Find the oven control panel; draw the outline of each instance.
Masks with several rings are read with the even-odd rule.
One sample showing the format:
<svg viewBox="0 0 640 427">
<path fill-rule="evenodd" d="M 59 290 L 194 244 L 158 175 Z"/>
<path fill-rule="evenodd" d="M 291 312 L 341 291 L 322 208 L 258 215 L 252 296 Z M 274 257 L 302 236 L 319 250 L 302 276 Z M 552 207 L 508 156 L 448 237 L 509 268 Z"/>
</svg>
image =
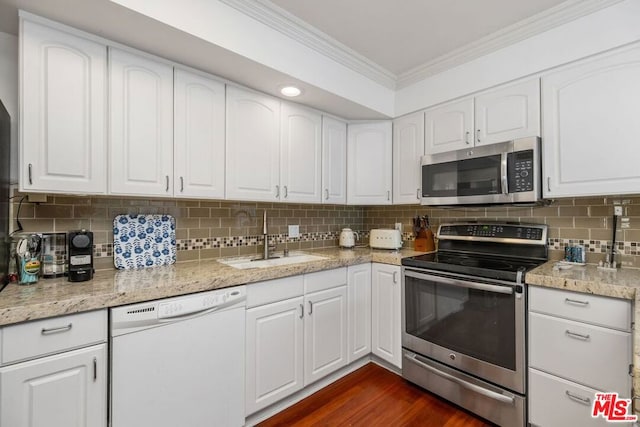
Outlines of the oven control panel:
<svg viewBox="0 0 640 427">
<path fill-rule="evenodd" d="M 513 239 L 531 241 L 546 242 L 546 225 L 498 224 L 484 224 L 468 223 L 466 224 L 444 224 L 440 226 L 438 233 L 438 239 L 456 239 L 463 238 L 466 240 L 476 240 L 477 238 L 502 239 Z"/>
</svg>

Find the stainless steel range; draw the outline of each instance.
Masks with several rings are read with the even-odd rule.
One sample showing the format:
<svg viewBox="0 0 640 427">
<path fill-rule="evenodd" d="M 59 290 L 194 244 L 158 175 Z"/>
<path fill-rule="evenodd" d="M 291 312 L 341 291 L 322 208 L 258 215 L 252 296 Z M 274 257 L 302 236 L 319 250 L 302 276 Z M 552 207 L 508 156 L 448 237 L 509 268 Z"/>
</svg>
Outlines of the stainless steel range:
<svg viewBox="0 0 640 427">
<path fill-rule="evenodd" d="M 526 307 L 527 291 L 524 280 L 526 272 L 547 260 L 547 226 L 536 224 L 502 223 L 461 223 L 440 225 L 438 232 L 438 252 L 403 259 L 402 310 L 403 377 L 499 425 L 508 426 L 524 426 L 526 422 Z"/>
</svg>

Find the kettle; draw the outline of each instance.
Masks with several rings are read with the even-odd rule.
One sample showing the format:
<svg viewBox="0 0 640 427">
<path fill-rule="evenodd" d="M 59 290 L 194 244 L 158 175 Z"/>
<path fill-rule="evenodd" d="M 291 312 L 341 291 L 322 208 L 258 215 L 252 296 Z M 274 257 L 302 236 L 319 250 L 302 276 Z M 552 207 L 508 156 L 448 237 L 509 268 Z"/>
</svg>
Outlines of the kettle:
<svg viewBox="0 0 640 427">
<path fill-rule="evenodd" d="M 351 248 L 355 246 L 355 242 L 358 237 L 359 239 L 358 233 L 353 231 L 349 228 L 342 228 L 339 239 L 339 246 L 345 248 Z"/>
</svg>

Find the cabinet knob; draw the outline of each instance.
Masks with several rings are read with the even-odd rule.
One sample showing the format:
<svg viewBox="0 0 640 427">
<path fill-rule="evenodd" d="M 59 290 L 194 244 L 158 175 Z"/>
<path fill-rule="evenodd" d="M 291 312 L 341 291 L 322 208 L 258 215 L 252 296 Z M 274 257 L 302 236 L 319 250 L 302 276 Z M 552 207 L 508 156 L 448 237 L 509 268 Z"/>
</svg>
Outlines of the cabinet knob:
<svg viewBox="0 0 640 427">
<path fill-rule="evenodd" d="M 30 162 L 28 165 L 28 177 L 29 185 L 31 185 L 33 184 L 32 179 L 32 165 Z"/>
<path fill-rule="evenodd" d="M 276 185 L 276 193 L 275 197 L 278 199 L 280 196 L 280 189 L 279 185 Z"/>
<path fill-rule="evenodd" d="M 470 144 L 469 137 L 470 133 L 471 132 L 467 131 L 465 133 L 465 142 L 466 144 Z"/>
<path fill-rule="evenodd" d="M 170 176 L 166 175 L 166 186 L 165 191 L 168 192 L 169 192 L 169 177 Z"/>
<path fill-rule="evenodd" d="M 284 187 L 284 198 L 287 198 L 288 196 L 288 187 L 286 184 Z"/>
<path fill-rule="evenodd" d="M 477 129 L 477 135 L 476 140 L 479 144 L 480 140 L 481 142 L 480 138 L 480 134 L 481 130 L 479 129 Z"/>
<path fill-rule="evenodd" d="M 394 284 L 397 283 L 397 271 L 394 271 L 393 274 L 393 282 Z"/>
<path fill-rule="evenodd" d="M 328 200 L 329 198 L 329 190 L 327 189 L 325 189 L 325 200 Z"/>
<path fill-rule="evenodd" d="M 181 175 L 180 177 L 180 192 L 183 192 L 184 190 L 184 179 Z"/>
<path fill-rule="evenodd" d="M 308 314 L 311 315 L 313 311 L 313 302 L 311 301 L 309 301 L 309 310 Z"/>
<path fill-rule="evenodd" d="M 420 191 L 420 188 L 417 189 L 416 197 L 419 201 L 421 197 Z"/>
<path fill-rule="evenodd" d="M 387 190 L 387 201 L 390 201 L 390 192 L 391 191 Z"/>
<path fill-rule="evenodd" d="M 549 192 L 551 191 L 550 184 L 550 182 L 551 178 L 549 177 L 547 177 L 547 188 Z"/>
</svg>

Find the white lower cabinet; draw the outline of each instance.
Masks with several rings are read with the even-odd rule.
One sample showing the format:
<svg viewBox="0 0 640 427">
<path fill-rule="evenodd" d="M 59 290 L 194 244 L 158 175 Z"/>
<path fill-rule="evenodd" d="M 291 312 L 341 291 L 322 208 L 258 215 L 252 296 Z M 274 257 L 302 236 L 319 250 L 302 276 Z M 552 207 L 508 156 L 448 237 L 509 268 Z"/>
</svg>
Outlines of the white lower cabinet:
<svg viewBox="0 0 640 427">
<path fill-rule="evenodd" d="M 15 427 L 68 427 L 107 426 L 106 371 L 107 352 L 105 343 L 94 346 L 0 368 L 0 425 Z"/>
<path fill-rule="evenodd" d="M 529 409 L 529 421 L 531 425 L 548 427 L 574 425 L 589 426 L 609 425 L 603 417 L 593 419 L 591 414 L 596 392 L 617 392 L 621 398 L 627 399 L 631 398 L 631 378 L 629 374 L 632 354 L 631 319 L 631 301 L 560 290 L 529 286 L 529 391 L 528 395 Z"/>
<path fill-rule="evenodd" d="M 107 425 L 107 331 L 106 310 L 102 310 L 6 326 L 0 329 L 0 347 L 2 354 L 0 373 L 0 427 L 98 427 Z"/>
<path fill-rule="evenodd" d="M 401 267 L 383 264 L 372 263 L 372 326 L 372 353 L 395 366 L 401 369 Z"/>
<path fill-rule="evenodd" d="M 246 414 L 250 415 L 290 395 L 317 380 L 347 365 L 347 277 L 346 268 L 331 270 L 262 282 L 248 287 L 247 298 L 246 387 Z"/>
<path fill-rule="evenodd" d="M 347 295 L 348 309 L 348 362 L 350 363 L 360 358 L 368 355 L 371 351 L 371 263 L 356 265 L 347 267 L 348 297 Z"/>
</svg>

